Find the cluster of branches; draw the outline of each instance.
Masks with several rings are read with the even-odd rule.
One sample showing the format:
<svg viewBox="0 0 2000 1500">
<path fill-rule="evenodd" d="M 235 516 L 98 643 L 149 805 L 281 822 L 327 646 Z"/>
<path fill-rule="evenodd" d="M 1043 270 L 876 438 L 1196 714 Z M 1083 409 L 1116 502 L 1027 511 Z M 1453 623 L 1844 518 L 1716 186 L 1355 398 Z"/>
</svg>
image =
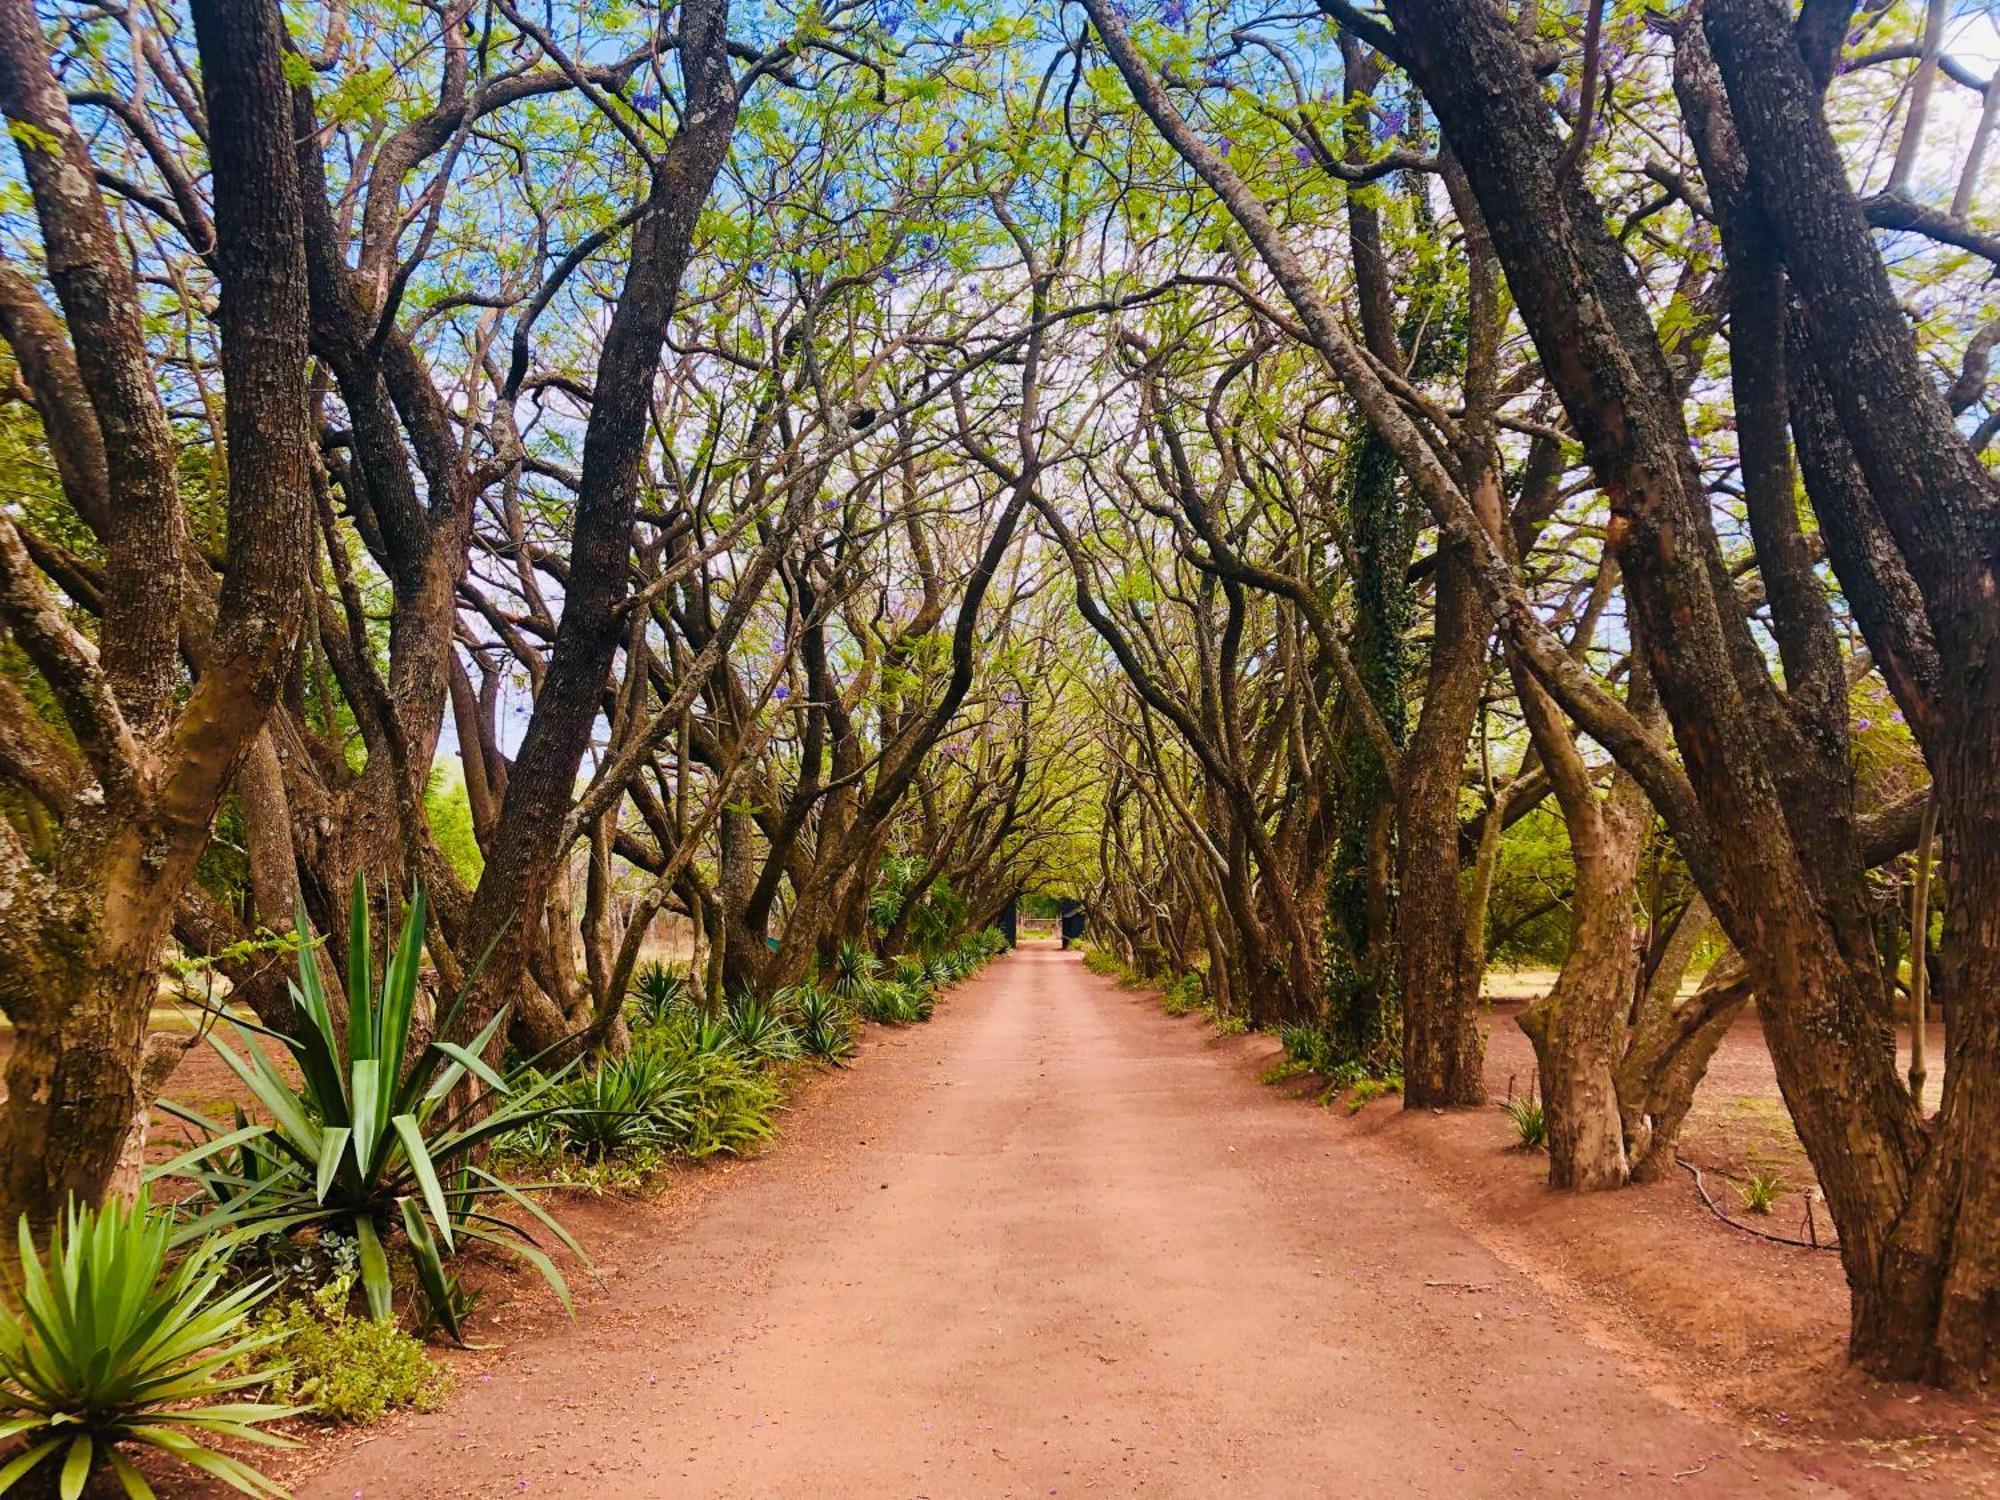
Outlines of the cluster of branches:
<svg viewBox="0 0 2000 1500">
<path fill-rule="evenodd" d="M 187 1037 L 149 1027 L 169 947 L 221 970 L 230 1001 L 292 1026 L 287 973 L 305 947 L 340 1018 L 347 891 L 426 889 L 433 989 L 471 992 L 458 1023 L 470 1037 L 504 1006 L 524 1053 L 622 1046 L 621 997 L 660 913 L 692 923 L 708 997 L 792 983 L 842 939 L 895 948 L 940 910 L 982 927 L 1048 866 L 1077 787 L 1059 731 L 1058 596 L 1011 552 L 1038 459 L 1037 390 L 1058 316 L 1005 158 L 944 138 L 926 77 L 979 56 L 976 42 L 911 43 L 840 6 L 749 36 L 723 0 L 550 24 L 503 1 L 325 7 L 305 37 L 265 0 L 212 6 L 14 7 L 0 14 L 0 93 L 22 164 L 0 289 L 11 403 L 0 411 L 18 482 L 1 509 L 0 1005 L 14 1029 L 0 1129 L 0 1215 L 48 1219 L 69 1196 L 95 1200 L 137 1164 L 147 1112 Z M 434 767 L 455 741 L 461 775 L 441 800 Z M 899 896 L 870 903 L 886 860 Z"/>
<path fill-rule="evenodd" d="M 13 395 L 0 424 L 19 482 L 0 508 L 0 1000 L 17 1032 L 0 1127 L 0 1212 L 106 1192 L 175 1048 L 147 1031 L 164 951 L 221 956 L 236 1000 L 287 1020 L 279 942 L 328 937 L 354 873 L 432 893 L 428 957 L 474 1031 L 505 1005 L 525 1050 L 620 1046 L 619 999 L 659 915 L 691 924 L 706 995 L 793 984 L 842 940 L 904 945 L 941 918 L 982 926 L 1022 889 L 1091 891 L 1099 930 L 1144 969 L 1203 970 L 1218 1003 L 1261 1025 L 1313 1025 L 1338 1069 L 1398 1076 L 1417 1107 L 1483 1099 L 1478 994 L 1488 955 L 1540 924 L 1562 948 L 1554 990 L 1522 1018 L 1540 1057 L 1557 1185 L 1606 1188 L 1660 1172 L 1712 1049 L 1751 997 L 1842 1238 L 1858 1356 L 1883 1374 L 1977 1381 L 2000 1363 L 2000 683 L 1989 358 L 2000 335 L 1984 174 L 2000 86 L 1957 54 L 1948 3 L 1516 7 L 1488 0 L 1321 1 L 1320 14 L 1087 0 L 986 17 L 843 5 L 733 15 L 727 0 L 540 18 L 503 0 L 326 6 L 306 36 L 262 0 L 36 8 L 0 0 L 0 96 L 21 160 L 0 291 Z M 1896 1011 L 1935 996 L 1948 1031 L 1939 1108 L 1897 1060 Z M 432 783 L 448 744 L 463 766 L 464 837 Z"/>
<path fill-rule="evenodd" d="M 1125 676 L 1103 700 L 1108 770 L 1097 922 L 1140 968 L 1203 968 L 1216 997 L 1256 1022 L 1317 1025 L 1336 1069 L 1399 1075 L 1411 1107 L 1484 1100 L 1476 1003 L 1513 851 L 1560 819 L 1564 879 L 1522 922 L 1559 905 L 1564 949 L 1553 990 L 1521 1017 L 1540 1059 L 1556 1186 L 1607 1187 L 1659 1175 L 1716 1042 L 1753 995 L 1789 1106 L 1842 1234 L 1857 1357 L 1883 1374 L 1976 1382 L 2000 1355 L 1990 1284 L 2000 1257 L 1992 971 L 2000 887 L 1990 859 L 2000 743 L 1990 659 L 2000 628 L 1992 566 L 1994 250 L 1979 192 L 2000 87 L 1953 55 L 1949 8 L 1710 0 L 1671 13 L 1391 0 L 1384 13 L 1329 0 L 1312 21 L 1229 8 L 1140 19 L 1105 0 L 1084 0 L 1061 24 L 1079 85 L 1065 103 L 1071 140 L 1110 177 L 1134 262 L 1198 285 L 1128 327 L 1101 363 L 1128 385 L 1119 434 L 1086 456 L 1074 513 L 1050 512 L 1084 614 Z M 1925 1095 L 1925 992 L 1948 1023 L 1942 1095 Z M 1902 881 L 1924 888 L 1936 829 L 1943 914 L 1903 913 Z M 1917 1057 L 1903 1077 L 1895 1022 L 1906 997 L 1917 1004 Z M 1726 951 L 1691 992 L 1681 979 L 1716 930 Z"/>
</svg>

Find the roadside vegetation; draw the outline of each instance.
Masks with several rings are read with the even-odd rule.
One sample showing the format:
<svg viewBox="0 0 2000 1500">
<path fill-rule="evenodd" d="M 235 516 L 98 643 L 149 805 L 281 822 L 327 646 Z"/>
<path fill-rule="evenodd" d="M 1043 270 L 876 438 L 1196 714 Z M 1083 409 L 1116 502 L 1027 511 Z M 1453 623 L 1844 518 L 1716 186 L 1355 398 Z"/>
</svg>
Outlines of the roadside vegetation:
<svg viewBox="0 0 2000 1500">
<path fill-rule="evenodd" d="M 1698 1089 L 1738 1019 L 1756 1017 L 1782 1090 L 1781 1159 L 1741 1181 L 1744 1211 L 1825 1213 L 1853 1302 L 1851 1356 L 1870 1376 L 1979 1389 L 2000 1373 L 2000 520 L 1998 36 L 1990 9 L 1930 0 L 1561 4 L 1401 0 L 1271 11 L 1229 3 L 569 5 L 241 0 L 0 0 L 0 466 L 0 1227 L 0 1484 L 149 1486 L 133 1445 L 256 1491 L 241 1457 L 297 1407 L 344 1418 L 439 1398 L 412 1342 L 469 1342 L 487 1278 L 516 1277 L 565 1304 L 588 1251 L 564 1225 L 565 1194 L 642 1195 L 693 1164 L 762 1150 L 806 1071 L 848 1067 L 868 1026 L 919 1025 L 1031 915 L 1085 928 L 1092 971 L 1158 988 L 1167 1011 L 1283 1044 L 1271 1071 L 1347 1101 L 1506 1115 L 1552 1191 L 1608 1191 L 1675 1178 Z M 1500 964 L 1548 971 L 1513 1021 L 1534 1059 L 1528 1094 L 1488 1087 L 1482 987 Z"/>
</svg>

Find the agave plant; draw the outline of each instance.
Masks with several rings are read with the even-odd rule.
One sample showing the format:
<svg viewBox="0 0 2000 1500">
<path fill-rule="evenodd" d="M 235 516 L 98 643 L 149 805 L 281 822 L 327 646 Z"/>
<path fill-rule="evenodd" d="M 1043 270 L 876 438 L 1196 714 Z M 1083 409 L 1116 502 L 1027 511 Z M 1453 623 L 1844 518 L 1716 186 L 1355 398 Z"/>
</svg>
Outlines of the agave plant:
<svg viewBox="0 0 2000 1500">
<path fill-rule="evenodd" d="M 426 902 L 417 891 L 376 986 L 365 887 L 357 874 L 350 908 L 349 1015 L 344 1038 L 336 1027 L 314 961 L 302 961 L 292 995 L 302 1024 L 291 1037 L 227 1017 L 208 1041 L 271 1118 L 269 1124 L 238 1123 L 232 1130 L 163 1100 L 162 1107 L 202 1132 L 205 1141 L 152 1173 L 193 1178 L 215 1204 L 182 1231 L 183 1240 L 225 1228 L 244 1238 L 328 1228 L 357 1241 L 362 1286 L 373 1317 L 393 1317 L 388 1242 L 398 1226 L 403 1231 L 425 1301 L 454 1338 L 462 1338 L 442 1264 L 467 1239 L 496 1247 L 535 1266 L 568 1306 L 565 1280 L 528 1228 L 494 1212 L 502 1198 L 580 1257 L 575 1241 L 523 1193 L 474 1161 L 479 1146 L 560 1108 L 553 1092 L 562 1075 L 515 1089 L 482 1059 L 504 1021 L 504 1010 L 466 1045 L 447 1041 L 466 997 L 461 994 L 437 1021 L 433 1039 L 407 1057 L 417 995 Z M 296 1087 L 256 1043 L 259 1034 L 283 1044 L 298 1066 Z M 224 1027 L 237 1037 L 241 1054 L 217 1034 Z"/>
<path fill-rule="evenodd" d="M 567 1145 L 589 1160 L 598 1161 L 648 1147 L 671 1149 L 687 1136 L 693 1125 L 693 1087 L 688 1071 L 651 1046 L 635 1046 L 626 1056 L 564 1083 L 556 1095 L 558 1109 L 551 1118 Z"/>
<path fill-rule="evenodd" d="M 875 982 L 879 967 L 873 955 L 860 943 L 845 939 L 836 947 L 826 985 L 827 990 L 836 997 L 851 1004 L 859 1005 Z"/>
<path fill-rule="evenodd" d="M 663 1024 L 688 1001 L 689 991 L 685 975 L 654 959 L 641 965 L 635 973 L 627 1004 L 633 1022 L 645 1026 L 657 1026 Z"/>
<path fill-rule="evenodd" d="M 737 1046 L 748 1057 L 757 1061 L 790 1061 L 800 1056 L 799 1040 L 792 1027 L 770 1006 L 752 996 L 737 996 L 729 1008 L 727 1023 Z"/>
<path fill-rule="evenodd" d="M 778 999 L 790 1009 L 801 1049 L 806 1055 L 838 1067 L 854 1052 L 854 1018 L 852 1012 L 837 998 L 813 986 L 802 986 L 794 990 L 782 992 Z"/>
<path fill-rule="evenodd" d="M 662 1047 L 670 1053 L 685 1055 L 732 1054 L 738 1050 L 736 1034 L 726 1019 L 685 1013 L 679 1016 L 659 1034 Z"/>
<path fill-rule="evenodd" d="M 24 1217 L 19 1227 L 18 1311 L 0 1298 L 0 1444 L 20 1438 L 26 1447 L 0 1469 L 0 1496 L 46 1464 L 58 1464 L 56 1483 L 61 1500 L 77 1500 L 94 1472 L 109 1468 L 131 1500 L 151 1500 L 155 1492 L 117 1445 L 149 1445 L 249 1495 L 282 1495 L 285 1491 L 252 1467 L 207 1445 L 215 1437 L 288 1447 L 290 1441 L 262 1430 L 262 1424 L 296 1414 L 299 1407 L 214 1399 L 267 1381 L 257 1357 L 278 1335 L 246 1335 L 247 1315 L 270 1291 L 267 1281 L 248 1283 L 218 1294 L 225 1267 L 220 1237 L 206 1238 L 169 1268 L 172 1219 L 154 1211 L 143 1192 L 135 1204 L 114 1201 L 100 1211 L 72 1205 L 54 1229 L 45 1261 Z"/>
</svg>

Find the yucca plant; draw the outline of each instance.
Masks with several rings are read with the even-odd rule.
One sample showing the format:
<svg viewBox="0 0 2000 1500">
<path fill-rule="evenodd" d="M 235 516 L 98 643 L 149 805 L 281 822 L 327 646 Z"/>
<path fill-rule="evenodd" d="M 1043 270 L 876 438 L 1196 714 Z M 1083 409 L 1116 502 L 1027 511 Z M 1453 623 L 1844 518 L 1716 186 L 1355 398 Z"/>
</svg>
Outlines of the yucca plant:
<svg viewBox="0 0 2000 1500">
<path fill-rule="evenodd" d="M 671 1053 L 699 1055 L 719 1053 L 735 1053 L 738 1049 L 736 1034 L 726 1019 L 685 1013 L 674 1018 L 673 1022 L 659 1034 L 663 1048 Z"/>
<path fill-rule="evenodd" d="M 833 996 L 813 986 L 804 986 L 781 994 L 779 999 L 790 1008 L 799 1044 L 805 1055 L 840 1067 L 854 1051 L 854 1016 L 847 1006 Z"/>
<path fill-rule="evenodd" d="M 669 1150 L 685 1138 L 693 1123 L 693 1087 L 689 1072 L 652 1047 L 639 1044 L 625 1056 L 565 1082 L 555 1094 L 559 1106 L 552 1118 L 567 1146 L 593 1162 L 651 1147 Z"/>
<path fill-rule="evenodd" d="M 657 1026 L 663 1024 L 688 1001 L 689 993 L 686 976 L 654 959 L 641 965 L 636 972 L 627 999 L 628 1012 L 633 1023 L 642 1026 Z"/>
<path fill-rule="evenodd" d="M 26 1447 L 0 1468 L 0 1496 L 46 1464 L 57 1464 L 56 1485 L 62 1500 L 78 1500 L 93 1473 L 108 1468 L 131 1500 L 152 1500 L 154 1490 L 117 1445 L 147 1444 L 247 1494 L 277 1496 L 285 1491 L 249 1465 L 207 1445 L 218 1437 L 276 1446 L 292 1445 L 261 1425 L 296 1414 L 296 1406 L 214 1399 L 261 1384 L 272 1374 L 256 1358 L 276 1336 L 246 1334 L 247 1315 L 271 1290 L 264 1280 L 218 1292 L 225 1268 L 221 1237 L 206 1238 L 169 1267 L 173 1222 L 142 1194 L 134 1204 L 115 1201 L 98 1210 L 72 1205 L 54 1228 L 45 1261 L 24 1216 L 19 1225 L 19 1277 L 12 1301 L 0 1297 L 0 1443 L 22 1439 Z"/>
<path fill-rule="evenodd" d="M 423 1297 L 454 1338 L 462 1338 L 442 1265 L 464 1240 L 483 1242 L 533 1264 L 568 1306 L 567 1284 L 530 1230 L 492 1211 L 502 1198 L 581 1257 L 574 1240 L 523 1193 L 473 1161 L 479 1146 L 559 1109 L 554 1090 L 562 1075 L 513 1088 L 482 1057 L 504 1022 L 503 1009 L 466 1045 L 434 1039 L 406 1058 L 416 1004 L 426 905 L 418 890 L 376 985 L 366 890 L 357 874 L 350 907 L 349 1016 L 344 1039 L 334 1024 L 315 962 L 307 955 L 290 990 L 301 1022 L 294 1037 L 226 1017 L 221 1024 L 241 1042 L 241 1054 L 211 1031 L 210 1044 L 268 1114 L 272 1123 L 224 1127 L 164 1100 L 160 1106 L 205 1134 L 203 1143 L 152 1173 L 190 1177 L 203 1187 L 215 1206 L 181 1231 L 185 1239 L 226 1228 L 242 1238 L 328 1228 L 357 1241 L 362 1287 L 374 1318 L 393 1316 L 388 1242 L 397 1227 L 404 1231 Z M 295 1086 L 256 1043 L 259 1034 L 282 1043 L 296 1061 L 301 1081 Z M 465 1001 L 462 993 L 437 1021 L 435 1037 L 448 1038 Z M 469 1098 L 453 1097 L 469 1077 Z"/>
<path fill-rule="evenodd" d="M 752 996 L 740 994 L 728 1008 L 727 1023 L 738 1048 L 748 1057 L 757 1061 L 787 1061 L 796 1059 L 800 1054 L 799 1041 L 791 1026 L 770 1006 Z"/>
<path fill-rule="evenodd" d="M 836 948 L 825 987 L 830 994 L 852 1005 L 859 1005 L 876 982 L 879 966 L 873 955 L 861 944 L 852 940 L 843 940 Z"/>
</svg>

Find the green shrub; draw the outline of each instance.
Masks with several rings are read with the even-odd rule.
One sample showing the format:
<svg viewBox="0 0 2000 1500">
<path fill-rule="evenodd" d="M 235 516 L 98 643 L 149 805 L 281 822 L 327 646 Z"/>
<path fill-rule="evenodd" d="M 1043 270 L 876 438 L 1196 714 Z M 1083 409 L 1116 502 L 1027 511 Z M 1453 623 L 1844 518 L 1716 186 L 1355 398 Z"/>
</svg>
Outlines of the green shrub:
<svg viewBox="0 0 2000 1500">
<path fill-rule="evenodd" d="M 875 958 L 861 943 L 844 939 L 836 948 L 824 986 L 829 994 L 860 1009 L 867 992 L 876 981 L 879 966 Z"/>
<path fill-rule="evenodd" d="M 1240 1035 L 1248 1032 L 1249 1024 L 1247 1017 L 1233 1012 L 1225 1012 L 1212 1003 L 1203 1006 L 1203 1010 L 1211 1025 L 1222 1035 Z"/>
<path fill-rule="evenodd" d="M 286 1363 L 271 1379 L 271 1393 L 333 1422 L 370 1425 L 394 1409 L 434 1410 L 441 1406 L 447 1381 L 417 1339 L 394 1324 L 355 1316 L 350 1309 L 353 1277 L 343 1275 L 302 1297 L 262 1310 L 256 1324 Z"/>
<path fill-rule="evenodd" d="M 1540 1101 L 1526 1096 L 1505 1100 L 1500 1107 L 1508 1116 L 1516 1131 L 1518 1148 L 1524 1151 L 1534 1151 L 1544 1149 L 1547 1139 L 1547 1124 L 1544 1108 Z"/>
<path fill-rule="evenodd" d="M 210 1031 L 208 1041 L 273 1121 L 228 1129 L 163 1100 L 161 1107 L 204 1132 L 205 1142 L 151 1173 L 190 1177 L 204 1189 L 216 1207 L 183 1231 L 183 1238 L 225 1228 L 244 1238 L 331 1230 L 358 1243 L 360 1281 L 375 1319 L 393 1317 L 388 1241 L 398 1226 L 404 1234 L 421 1294 L 456 1339 L 462 1337 L 446 1293 L 444 1262 L 463 1240 L 479 1241 L 533 1264 L 568 1305 L 564 1278 L 527 1229 L 492 1212 L 497 1197 L 531 1217 L 576 1255 L 582 1251 L 554 1220 L 476 1161 L 480 1147 L 556 1110 L 555 1081 L 533 1077 L 525 1089 L 503 1080 L 482 1058 L 505 1021 L 504 1008 L 466 1045 L 435 1039 L 408 1056 L 425 926 L 425 896 L 417 891 L 379 981 L 375 979 L 366 888 L 357 873 L 350 903 L 348 1022 L 344 1035 L 334 1024 L 315 961 L 303 959 L 292 993 L 302 1022 L 297 1036 L 282 1036 L 225 1016 L 222 1023 L 243 1046 L 242 1056 Z M 289 1049 L 300 1075 L 296 1086 L 257 1044 L 256 1033 L 275 1039 Z M 437 1020 L 435 1037 L 450 1038 L 465 998 L 462 993 Z M 468 1075 L 477 1082 L 473 1108 L 461 1107 L 451 1096 Z"/>
<path fill-rule="evenodd" d="M 1189 972 L 1167 983 L 1162 992 L 1163 1008 L 1169 1016 L 1184 1016 L 1203 1007 L 1205 1000 L 1203 979 L 1199 973 Z"/>
<path fill-rule="evenodd" d="M 855 1016 L 836 998 L 813 986 L 803 986 L 778 996 L 779 1001 L 789 1007 L 801 1051 L 807 1056 L 837 1066 L 841 1066 L 854 1051 Z"/>
<path fill-rule="evenodd" d="M 796 1060 L 800 1055 L 799 1040 L 792 1028 L 775 1009 L 752 996 L 738 996 L 728 1008 L 727 1023 L 737 1048 L 748 1057 L 759 1062 Z"/>
<path fill-rule="evenodd" d="M 1130 977 L 1128 967 L 1117 954 L 1108 949 L 1091 947 L 1083 950 L 1082 961 L 1087 971 L 1096 975 L 1124 980 Z"/>
<path fill-rule="evenodd" d="M 602 1063 L 590 1072 L 565 1081 L 554 1094 L 558 1107 L 550 1118 L 564 1146 L 593 1163 L 649 1147 L 669 1148 L 686 1135 L 692 1116 L 692 1082 L 687 1070 L 644 1039 L 619 1060 Z"/>
<path fill-rule="evenodd" d="M 1381 1077 L 1361 1077 L 1353 1080 L 1347 1094 L 1347 1107 L 1350 1114 L 1357 1113 L 1375 1099 L 1402 1092 L 1402 1079 L 1398 1076 Z"/>
<path fill-rule="evenodd" d="M 690 1003 L 691 993 L 685 974 L 656 960 L 639 965 L 626 999 L 627 1020 L 636 1027 L 651 1027 L 663 1024 Z"/>
<path fill-rule="evenodd" d="M 928 984 L 911 985 L 892 980 L 878 980 L 870 983 L 857 1002 L 857 1010 L 863 1018 L 880 1024 L 903 1025 L 930 1019 L 935 1002 L 934 992 Z"/>
<path fill-rule="evenodd" d="M 682 1061 L 690 1077 L 691 1116 L 685 1133 L 675 1147 L 696 1160 L 718 1154 L 744 1155 L 768 1141 L 775 1131 L 773 1116 L 781 1100 L 780 1088 L 763 1071 L 730 1049 L 688 1053 Z"/>
<path fill-rule="evenodd" d="M 251 1496 L 284 1493 L 252 1467 L 205 1445 L 216 1437 L 290 1447 L 261 1424 L 293 1415 L 297 1408 L 267 1403 L 213 1399 L 266 1382 L 269 1336 L 248 1332 L 249 1313 L 268 1293 L 268 1282 L 255 1281 L 218 1293 L 225 1269 L 222 1239 L 206 1238 L 169 1267 L 172 1220 L 142 1193 L 133 1205 L 114 1201 L 100 1210 L 72 1206 L 54 1228 L 45 1260 L 24 1217 L 19 1226 L 19 1278 L 12 1298 L 0 1298 L 0 1443 L 23 1439 L 24 1449 L 0 1468 L 0 1495 L 60 1456 L 59 1487 L 64 1500 L 75 1500 L 93 1473 L 108 1467 L 131 1498 L 154 1494 L 117 1445 L 147 1444 Z"/>
</svg>

